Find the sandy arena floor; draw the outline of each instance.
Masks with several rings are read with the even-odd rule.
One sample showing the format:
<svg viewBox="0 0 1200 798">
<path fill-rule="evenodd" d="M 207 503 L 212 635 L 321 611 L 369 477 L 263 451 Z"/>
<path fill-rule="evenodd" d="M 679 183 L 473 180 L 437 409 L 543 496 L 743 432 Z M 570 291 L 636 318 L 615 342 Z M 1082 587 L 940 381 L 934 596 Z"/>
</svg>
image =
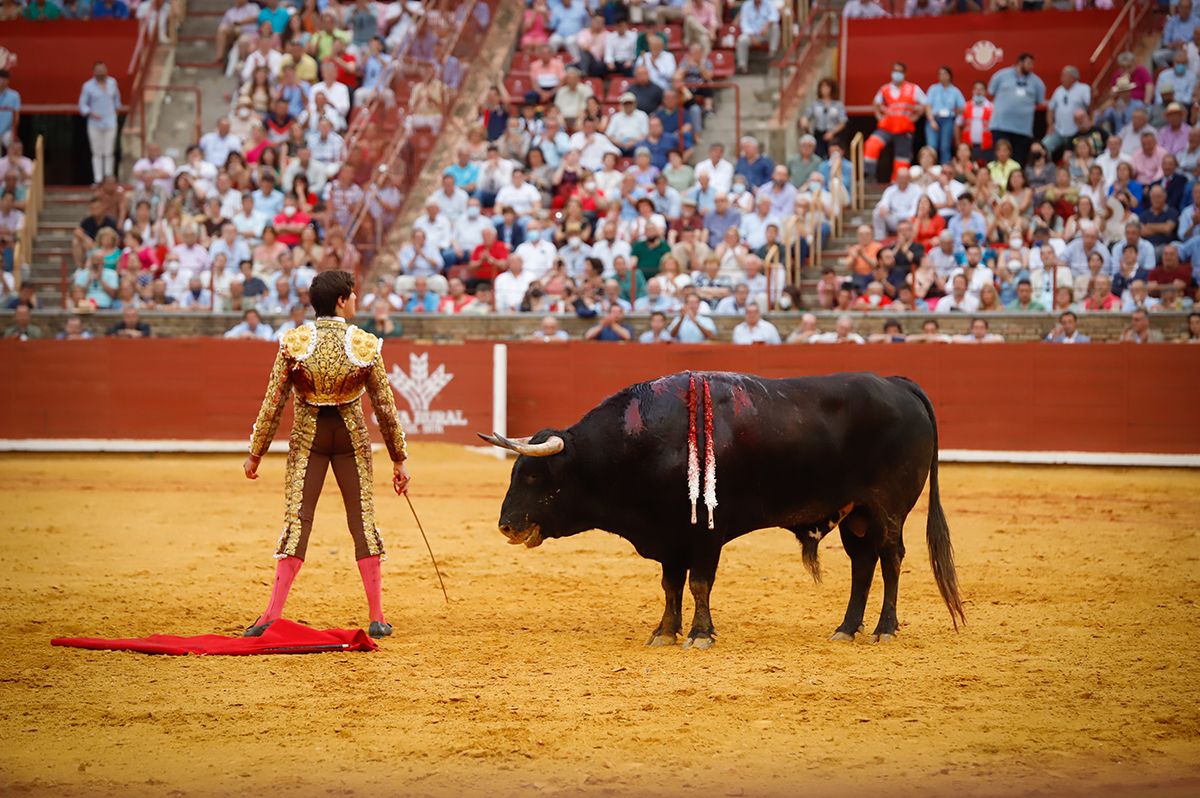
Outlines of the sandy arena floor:
<svg viewBox="0 0 1200 798">
<path fill-rule="evenodd" d="M 494 527 L 509 465 L 448 445 L 415 445 L 413 494 L 441 559 L 453 604 L 445 606 L 407 507 L 379 480 L 380 522 L 392 554 L 385 571 L 385 605 L 398 633 L 376 653 L 233 658 L 163 657 L 51 648 L 51 636 L 236 633 L 259 613 L 267 596 L 281 507 L 282 456 L 269 457 L 256 484 L 241 477 L 239 456 L 0 457 L 4 509 L 0 528 L 0 792 L 12 795 L 390 794 L 813 795 L 889 794 L 1200 795 L 1200 522 L 1200 474 L 1179 471 L 946 466 L 941 479 L 970 625 L 956 635 L 933 583 L 924 550 L 924 503 L 909 520 L 907 560 L 900 592 L 901 635 L 891 646 L 827 642 L 846 605 L 850 570 L 836 534 L 823 543 L 824 584 L 813 585 L 790 533 L 762 531 L 727 546 L 713 598 L 719 644 L 705 652 L 642 647 L 662 611 L 658 568 L 615 537 L 593 532 L 531 550 L 507 545 Z M 332 476 L 305 567 L 292 594 L 287 615 L 319 627 L 365 625 L 365 606 Z M 878 576 L 867 615 L 873 627 L 881 591 Z"/>
</svg>

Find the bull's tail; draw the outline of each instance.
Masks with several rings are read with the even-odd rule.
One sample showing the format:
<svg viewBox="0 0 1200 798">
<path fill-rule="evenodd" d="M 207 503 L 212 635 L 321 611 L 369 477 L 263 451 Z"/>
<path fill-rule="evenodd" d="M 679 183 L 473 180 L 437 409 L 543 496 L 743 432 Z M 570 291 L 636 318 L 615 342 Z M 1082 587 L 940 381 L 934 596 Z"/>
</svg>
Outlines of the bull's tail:
<svg viewBox="0 0 1200 798">
<path fill-rule="evenodd" d="M 948 608 L 956 631 L 960 621 L 965 625 L 965 616 L 958 585 L 953 552 L 948 525 L 940 499 L 938 479 L 938 438 L 936 418 L 931 402 L 922 389 L 914 383 L 910 383 L 913 392 L 925 407 L 933 432 L 933 452 L 929 475 L 929 502 L 927 524 L 927 543 L 932 570 L 940 593 Z"/>
</svg>

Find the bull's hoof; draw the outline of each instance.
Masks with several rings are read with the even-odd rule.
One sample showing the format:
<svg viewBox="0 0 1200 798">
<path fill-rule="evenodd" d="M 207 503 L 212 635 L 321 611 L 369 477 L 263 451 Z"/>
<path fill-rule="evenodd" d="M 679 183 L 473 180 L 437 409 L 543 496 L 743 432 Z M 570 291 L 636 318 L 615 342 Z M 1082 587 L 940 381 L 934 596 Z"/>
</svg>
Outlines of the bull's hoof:
<svg viewBox="0 0 1200 798">
<path fill-rule="evenodd" d="M 704 650 L 712 647 L 715 642 L 711 636 L 699 635 L 694 637 L 690 637 L 684 642 L 683 647 L 685 649 L 696 648 L 694 649 Z"/>
<path fill-rule="evenodd" d="M 830 641 L 839 642 L 854 642 L 854 634 L 845 632 L 838 630 L 830 637 Z"/>
<path fill-rule="evenodd" d="M 670 634 L 656 633 L 647 641 L 646 645 L 650 647 L 659 647 L 676 645 L 678 641 L 676 634 Z"/>
<path fill-rule="evenodd" d="M 877 643 L 887 643 L 895 641 L 895 635 L 887 633 L 880 633 L 878 634 L 872 634 L 871 637 L 872 642 Z"/>
</svg>

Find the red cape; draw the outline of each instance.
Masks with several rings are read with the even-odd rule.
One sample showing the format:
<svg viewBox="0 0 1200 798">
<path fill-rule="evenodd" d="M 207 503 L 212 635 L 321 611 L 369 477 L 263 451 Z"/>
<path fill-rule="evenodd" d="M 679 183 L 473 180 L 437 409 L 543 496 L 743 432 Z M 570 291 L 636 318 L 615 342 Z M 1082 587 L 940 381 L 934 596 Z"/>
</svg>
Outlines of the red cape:
<svg viewBox="0 0 1200 798">
<path fill-rule="evenodd" d="M 182 655 L 187 654 L 214 655 L 292 654 L 337 651 L 375 651 L 379 646 L 361 629 L 352 630 L 342 629 L 317 630 L 294 622 L 280 619 L 270 626 L 261 637 L 229 637 L 221 635 L 204 635 L 187 637 L 171 635 L 153 635 L 142 638 L 108 639 L 96 638 L 54 638 L 51 645 L 99 650 L 131 651 L 152 654 Z"/>
</svg>

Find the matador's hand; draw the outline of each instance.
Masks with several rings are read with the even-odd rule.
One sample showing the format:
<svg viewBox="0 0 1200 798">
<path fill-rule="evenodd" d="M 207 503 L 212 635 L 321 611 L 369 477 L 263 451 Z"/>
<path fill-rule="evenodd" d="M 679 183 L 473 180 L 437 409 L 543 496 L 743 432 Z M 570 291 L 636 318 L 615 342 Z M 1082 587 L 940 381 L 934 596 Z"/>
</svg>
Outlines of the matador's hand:
<svg viewBox="0 0 1200 798">
<path fill-rule="evenodd" d="M 248 455 L 243 465 L 244 471 L 247 478 L 253 480 L 258 479 L 257 469 L 261 461 L 261 458 L 254 455 Z"/>
<path fill-rule="evenodd" d="M 404 461 L 393 462 L 393 474 L 394 472 L 393 487 L 398 495 L 403 495 L 407 493 L 410 477 L 405 467 Z"/>
</svg>

